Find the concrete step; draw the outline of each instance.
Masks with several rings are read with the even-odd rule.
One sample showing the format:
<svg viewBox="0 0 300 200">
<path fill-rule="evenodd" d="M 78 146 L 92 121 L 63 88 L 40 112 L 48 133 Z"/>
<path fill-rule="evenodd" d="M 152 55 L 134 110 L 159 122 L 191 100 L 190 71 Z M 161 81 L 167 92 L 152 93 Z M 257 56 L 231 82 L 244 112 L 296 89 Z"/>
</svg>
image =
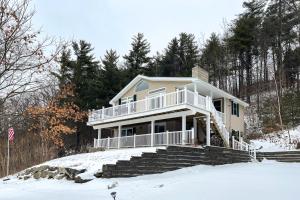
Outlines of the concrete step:
<svg viewBox="0 0 300 200">
<path fill-rule="evenodd" d="M 170 146 L 165 149 L 158 149 L 156 153 L 144 153 L 140 156 L 134 156 L 129 160 L 120 160 L 114 165 L 103 165 L 103 177 L 109 178 L 110 177 L 131 177 L 140 175 L 147 174 L 161 173 L 178 169 L 197 165 L 201 164 L 210 165 L 217 165 L 233 163 L 242 162 L 247 162 L 251 161 L 248 152 L 216 147 L 196 148 L 192 147 L 178 146 Z"/>
</svg>

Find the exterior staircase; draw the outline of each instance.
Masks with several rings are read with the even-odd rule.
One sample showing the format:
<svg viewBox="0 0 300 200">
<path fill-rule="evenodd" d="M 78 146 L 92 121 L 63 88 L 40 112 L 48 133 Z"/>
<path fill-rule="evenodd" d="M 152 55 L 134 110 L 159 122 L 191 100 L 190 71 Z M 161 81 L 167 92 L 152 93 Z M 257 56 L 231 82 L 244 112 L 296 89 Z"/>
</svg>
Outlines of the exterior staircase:
<svg viewBox="0 0 300 200">
<path fill-rule="evenodd" d="M 235 150 L 226 148 L 216 147 L 209 147 L 199 148 L 179 146 L 169 146 L 165 149 L 158 149 L 156 153 L 144 153 L 138 157 L 133 157 L 129 160 L 120 160 L 115 164 L 108 164 L 103 166 L 102 178 L 123 177 L 131 177 L 148 174 L 152 174 L 161 173 L 169 171 L 176 170 L 181 168 L 193 166 L 201 164 L 208 165 L 219 165 L 235 163 L 246 162 L 251 162 L 251 159 L 248 152 L 246 151 Z"/>
<path fill-rule="evenodd" d="M 257 160 L 262 161 L 263 159 L 274 160 L 280 162 L 295 162 L 300 163 L 300 151 L 284 151 L 280 152 L 257 152 Z"/>
</svg>

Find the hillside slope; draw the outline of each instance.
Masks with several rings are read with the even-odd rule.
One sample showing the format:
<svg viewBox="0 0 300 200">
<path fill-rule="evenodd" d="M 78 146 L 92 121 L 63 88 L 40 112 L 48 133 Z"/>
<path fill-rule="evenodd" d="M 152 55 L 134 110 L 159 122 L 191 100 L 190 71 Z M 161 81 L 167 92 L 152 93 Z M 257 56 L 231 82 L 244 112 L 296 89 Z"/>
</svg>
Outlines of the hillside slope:
<svg viewBox="0 0 300 200">
<path fill-rule="evenodd" d="M 278 151 L 295 150 L 297 146 L 297 143 L 300 143 L 300 126 L 290 130 L 285 130 L 283 133 L 279 132 L 272 133 L 263 135 L 260 139 L 251 140 L 251 143 L 254 144 L 259 151 L 268 152 Z"/>
</svg>

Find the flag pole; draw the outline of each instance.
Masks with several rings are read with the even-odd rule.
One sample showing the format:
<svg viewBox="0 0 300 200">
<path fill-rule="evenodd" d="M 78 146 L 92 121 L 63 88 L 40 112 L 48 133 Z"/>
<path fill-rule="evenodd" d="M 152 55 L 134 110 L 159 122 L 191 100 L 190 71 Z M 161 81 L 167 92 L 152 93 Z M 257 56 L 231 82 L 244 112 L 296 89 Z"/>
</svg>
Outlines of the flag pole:
<svg viewBox="0 0 300 200">
<path fill-rule="evenodd" d="M 8 137 L 8 141 L 7 139 L 8 143 L 7 147 L 8 146 L 7 156 L 8 154 L 7 159 L 7 177 L 9 174 L 9 161 L 10 159 L 9 160 L 10 156 L 9 141 L 9 135 Z"/>
<path fill-rule="evenodd" d="M 9 175 L 9 167 L 10 155 L 9 142 L 10 144 L 9 139 L 9 132 L 8 130 L 7 137 L 7 144 L 8 148 L 7 153 L 7 178 Z M 9 122 L 8 126 L 9 124 L 9 129 L 10 127 L 10 118 L 8 118 Z"/>
</svg>

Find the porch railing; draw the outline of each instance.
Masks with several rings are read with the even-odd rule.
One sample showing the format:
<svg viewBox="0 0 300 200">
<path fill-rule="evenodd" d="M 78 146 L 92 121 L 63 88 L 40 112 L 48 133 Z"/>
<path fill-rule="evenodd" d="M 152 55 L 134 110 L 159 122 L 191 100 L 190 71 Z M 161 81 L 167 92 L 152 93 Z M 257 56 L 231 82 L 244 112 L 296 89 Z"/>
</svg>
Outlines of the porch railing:
<svg viewBox="0 0 300 200">
<path fill-rule="evenodd" d="M 178 145 L 193 144 L 194 138 L 194 130 L 192 129 L 193 130 L 181 131 L 165 132 L 150 134 L 137 135 L 120 137 L 98 139 L 94 139 L 94 147 L 97 148 L 113 149 L 122 148 L 133 148 L 138 147 L 157 146 L 174 145 Z M 153 146 L 151 140 L 153 135 Z"/>
<path fill-rule="evenodd" d="M 247 143 L 242 140 L 240 141 L 236 140 L 234 136 L 232 136 L 232 149 L 234 149 L 244 151 L 248 151 L 250 157 L 254 159 L 255 161 L 256 159 L 256 150 L 255 146 L 251 145 Z"/>
</svg>

